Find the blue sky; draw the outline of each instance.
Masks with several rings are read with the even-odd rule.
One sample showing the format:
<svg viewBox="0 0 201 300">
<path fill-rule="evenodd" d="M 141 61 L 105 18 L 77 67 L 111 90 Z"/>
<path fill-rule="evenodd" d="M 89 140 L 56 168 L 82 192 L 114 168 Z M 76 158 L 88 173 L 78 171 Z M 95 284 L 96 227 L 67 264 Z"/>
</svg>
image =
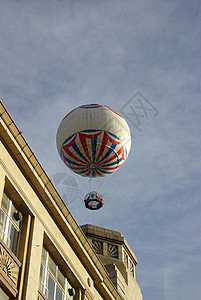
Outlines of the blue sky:
<svg viewBox="0 0 201 300">
<path fill-rule="evenodd" d="M 200 133 L 200 88 L 201 18 L 200 1 L 161 1 L 157 0 L 127 1 L 112 0 L 92 1 L 45 0 L 41 1 L 0 1 L 0 97 L 6 107 L 49 176 L 59 172 L 67 172 L 71 185 L 78 186 L 79 194 L 68 206 L 79 225 L 89 223 L 120 231 L 125 237 L 138 258 L 137 279 L 145 299 L 154 300 L 201 299 L 201 245 L 200 162 L 201 158 Z M 82 200 L 85 187 L 84 181 L 66 170 L 59 158 L 56 147 L 56 131 L 61 120 L 69 111 L 78 106 L 87 103 L 104 103 L 119 112 L 123 112 L 129 124 L 133 137 L 131 151 L 127 160 L 114 177 L 107 180 L 103 188 L 105 205 L 100 211 L 94 213 L 85 209 Z M 139 108 L 139 99 L 149 109 L 147 118 Z M 133 114 L 133 108 L 137 111 L 139 121 Z"/>
</svg>

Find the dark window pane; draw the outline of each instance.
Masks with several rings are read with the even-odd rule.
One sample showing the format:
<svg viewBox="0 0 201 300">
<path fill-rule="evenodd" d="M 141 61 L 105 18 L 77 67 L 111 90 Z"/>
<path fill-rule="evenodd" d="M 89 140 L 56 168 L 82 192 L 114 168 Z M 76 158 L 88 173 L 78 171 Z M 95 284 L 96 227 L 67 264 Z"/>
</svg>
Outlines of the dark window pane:
<svg viewBox="0 0 201 300">
<path fill-rule="evenodd" d="M 13 224 L 10 223 L 9 226 L 9 228 L 7 240 L 7 245 L 10 249 L 16 256 L 18 248 L 19 233 L 13 225 Z"/>
<path fill-rule="evenodd" d="M 52 275 L 56 278 L 56 265 L 50 256 L 49 255 L 48 264 L 48 268 Z"/>
<path fill-rule="evenodd" d="M 63 293 L 59 287 L 57 285 L 56 294 L 56 300 L 63 300 L 64 296 L 63 298 Z"/>
<path fill-rule="evenodd" d="M 44 248 L 43 246 L 42 251 L 42 260 L 44 263 L 45 264 L 46 264 L 46 260 L 47 252 Z"/>
<path fill-rule="evenodd" d="M 42 292 L 44 288 L 44 278 L 45 272 L 45 268 L 41 263 L 40 274 L 40 288 Z"/>
<path fill-rule="evenodd" d="M 0 237 L 3 241 L 5 230 L 6 221 L 7 217 L 6 214 L 0 209 Z"/>
<path fill-rule="evenodd" d="M 62 274 L 60 270 L 58 270 L 58 272 L 57 279 L 62 288 L 65 289 L 65 278 L 63 274 Z"/>
<path fill-rule="evenodd" d="M 1 206 L 7 213 L 9 205 L 9 200 L 7 196 L 6 196 L 4 192 L 3 196 Z"/>
<path fill-rule="evenodd" d="M 48 300 L 54 300 L 55 285 L 55 282 L 52 277 L 48 274 L 49 275 L 48 278 L 49 276 L 48 281 L 48 288 L 47 286 L 48 290 Z"/>
</svg>

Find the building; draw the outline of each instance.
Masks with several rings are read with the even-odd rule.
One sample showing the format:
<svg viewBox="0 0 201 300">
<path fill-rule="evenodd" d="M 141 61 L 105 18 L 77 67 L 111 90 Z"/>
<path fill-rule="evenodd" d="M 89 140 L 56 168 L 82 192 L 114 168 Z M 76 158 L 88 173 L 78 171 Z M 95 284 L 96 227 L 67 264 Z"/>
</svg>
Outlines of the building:
<svg viewBox="0 0 201 300">
<path fill-rule="evenodd" d="M 142 299 L 141 291 L 136 281 L 136 275 L 135 268 L 137 264 L 137 259 L 135 255 L 125 239 L 120 232 L 115 231 L 87 224 L 82 226 L 81 227 L 94 251 L 95 251 L 103 263 L 105 267 L 109 274 L 111 280 L 116 288 L 123 297 L 125 299 Z"/>
<path fill-rule="evenodd" d="M 54 300 L 87 300 L 111 299 L 142 300 L 142 295 L 135 278 L 135 268 L 137 259 L 121 234 L 117 232 L 89 225 L 79 227 L 42 167 L 2 103 L 0 101 L 0 300 L 16 299 L 21 300 L 45 300 L 49 299 Z"/>
</svg>

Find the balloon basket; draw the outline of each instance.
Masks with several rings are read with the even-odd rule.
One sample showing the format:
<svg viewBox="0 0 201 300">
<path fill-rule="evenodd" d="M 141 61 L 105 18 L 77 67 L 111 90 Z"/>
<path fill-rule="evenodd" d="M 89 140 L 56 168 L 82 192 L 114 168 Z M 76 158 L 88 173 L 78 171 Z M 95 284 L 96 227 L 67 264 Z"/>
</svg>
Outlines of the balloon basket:
<svg viewBox="0 0 201 300">
<path fill-rule="evenodd" d="M 102 195 L 101 195 L 94 191 L 87 193 L 84 199 L 85 205 L 85 207 L 91 210 L 97 210 L 101 208 L 104 204 L 103 202 L 103 198 Z"/>
</svg>

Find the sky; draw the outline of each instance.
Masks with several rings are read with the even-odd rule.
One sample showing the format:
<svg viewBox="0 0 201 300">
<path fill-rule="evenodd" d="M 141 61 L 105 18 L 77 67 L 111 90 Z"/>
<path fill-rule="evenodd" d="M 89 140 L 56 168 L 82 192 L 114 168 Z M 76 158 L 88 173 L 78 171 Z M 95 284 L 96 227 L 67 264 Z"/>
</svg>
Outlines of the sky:
<svg viewBox="0 0 201 300">
<path fill-rule="evenodd" d="M 145 300 L 178 300 L 201 299 L 201 184 L 201 170 L 200 118 L 201 106 L 200 97 L 201 59 L 201 1 L 176 0 L 172 1 L 154 0 L 131 1 L 127 0 L 78 1 L 62 0 L 6 1 L 0 0 L 0 98 L 47 173 L 51 177 L 78 224 L 82 225 L 88 223 L 119 231 L 123 234 L 139 260 L 136 269 L 138 283 Z M 56 134 L 58 126 L 65 115 L 77 106 L 90 103 L 98 103 L 107 105 L 123 115 L 129 124 L 132 135 L 132 148 L 124 165 L 111 177 L 100 183 L 104 197 L 104 207 L 98 211 L 92 212 L 84 208 L 83 198 L 88 183 L 65 167 L 59 157 L 56 146 Z M 61 173 L 64 173 L 62 181 L 60 177 Z"/>
</svg>

